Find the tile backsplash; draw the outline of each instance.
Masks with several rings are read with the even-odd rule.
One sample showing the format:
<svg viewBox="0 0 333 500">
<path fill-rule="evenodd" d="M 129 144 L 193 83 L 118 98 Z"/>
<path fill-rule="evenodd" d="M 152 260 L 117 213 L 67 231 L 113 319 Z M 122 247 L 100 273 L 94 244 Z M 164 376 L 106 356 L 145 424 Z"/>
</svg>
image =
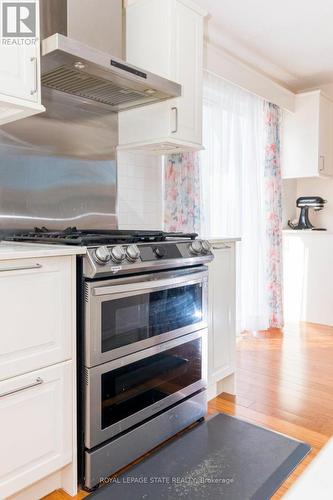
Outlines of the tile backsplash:
<svg viewBox="0 0 333 500">
<path fill-rule="evenodd" d="M 136 229 L 159 230 L 163 228 L 163 168 L 162 157 L 133 152 L 126 152 L 122 151 L 118 153 L 118 223 L 120 229 Z"/>
</svg>

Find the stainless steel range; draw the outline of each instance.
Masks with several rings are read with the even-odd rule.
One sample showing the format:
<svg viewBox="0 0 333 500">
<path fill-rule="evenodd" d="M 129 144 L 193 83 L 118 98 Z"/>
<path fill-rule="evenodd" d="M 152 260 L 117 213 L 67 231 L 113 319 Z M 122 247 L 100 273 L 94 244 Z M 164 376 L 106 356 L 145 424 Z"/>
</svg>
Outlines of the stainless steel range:
<svg viewBox="0 0 333 500">
<path fill-rule="evenodd" d="M 196 239 L 196 234 L 124 231 L 81 231 L 71 228 L 62 232 L 49 232 L 43 229 L 19 235 L 19 240 L 82 245 L 87 246 L 87 252 L 79 266 L 79 308 L 81 315 L 78 332 L 80 375 L 79 387 L 80 417 L 79 448 L 82 460 L 81 476 L 84 487 L 91 489 L 109 476 L 189 425 L 203 417 L 206 413 L 207 307 L 208 275 L 206 264 L 213 258 L 208 242 Z"/>
</svg>

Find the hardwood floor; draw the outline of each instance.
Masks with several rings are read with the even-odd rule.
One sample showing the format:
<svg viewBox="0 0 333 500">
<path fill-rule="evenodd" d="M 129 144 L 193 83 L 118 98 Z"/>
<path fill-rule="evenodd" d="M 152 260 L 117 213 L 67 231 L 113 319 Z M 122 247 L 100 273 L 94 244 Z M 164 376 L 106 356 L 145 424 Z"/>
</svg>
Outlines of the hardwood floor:
<svg viewBox="0 0 333 500">
<path fill-rule="evenodd" d="M 283 331 L 277 330 L 242 335 L 238 342 L 237 351 L 236 397 L 223 394 L 210 402 L 209 408 L 211 413 L 216 411 L 225 412 L 309 443 L 313 449 L 310 454 L 298 467 L 274 496 L 274 500 L 281 498 L 286 491 L 333 434 L 333 328 L 314 324 L 302 324 L 298 326 L 290 326 Z"/>
<path fill-rule="evenodd" d="M 333 328 L 314 324 L 302 324 L 298 326 L 285 328 L 283 332 L 279 330 L 243 334 L 238 342 L 237 351 L 236 396 L 222 394 L 209 403 L 209 414 L 218 411 L 234 415 L 309 443 L 313 449 L 310 454 L 298 467 L 274 496 L 274 500 L 281 498 L 288 488 L 301 473 L 333 433 Z M 51 500 L 63 500 L 71 498 L 60 490 L 44 498 Z M 82 499 L 85 495 L 82 491 L 75 499 Z"/>
</svg>

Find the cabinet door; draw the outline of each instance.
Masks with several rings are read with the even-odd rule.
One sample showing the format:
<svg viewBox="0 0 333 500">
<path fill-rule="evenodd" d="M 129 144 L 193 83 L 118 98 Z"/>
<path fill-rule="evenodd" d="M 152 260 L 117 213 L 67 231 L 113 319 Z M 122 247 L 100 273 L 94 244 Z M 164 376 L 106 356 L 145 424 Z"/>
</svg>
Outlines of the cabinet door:
<svg viewBox="0 0 333 500">
<path fill-rule="evenodd" d="M 283 178 L 298 178 L 319 176 L 318 165 L 319 115 L 319 102 L 320 96 L 319 92 L 308 92 L 310 93 L 298 94 L 295 98 L 295 113 L 284 112 L 282 131 L 282 174 Z"/>
<path fill-rule="evenodd" d="M 131 0 L 127 2 L 126 15 L 126 60 L 130 63 L 168 79 L 172 79 L 174 69 L 174 65 L 172 62 L 173 32 L 172 28 L 174 20 L 174 2 L 169 0 Z"/>
<path fill-rule="evenodd" d="M 282 172 L 283 178 L 297 178 L 325 176 L 333 176 L 333 106 L 332 102 L 318 91 L 314 91 L 295 95 L 295 113 L 284 112 L 282 135 Z"/>
<path fill-rule="evenodd" d="M 39 37 L 40 33 L 39 24 L 39 0 L 31 0 L 36 4 L 35 13 L 36 17 L 35 24 L 36 33 L 34 38 L 22 38 L 18 40 L 27 42 L 20 45 L 14 45 L 0 44 L 0 94 L 17 99 L 21 99 L 33 103 L 40 103 L 40 44 Z M 36 108 L 31 114 L 38 112 Z M 6 123 L 5 117 L 1 122 Z M 38 111 L 43 111 L 43 107 Z M 27 111 L 26 115 L 30 114 Z"/>
<path fill-rule="evenodd" d="M 202 143 L 202 97 L 203 47 L 203 18 L 180 2 L 175 2 L 175 8 L 174 31 L 172 61 L 174 61 L 174 67 L 172 78 L 182 84 L 182 97 L 174 100 L 169 104 L 172 112 L 174 113 L 174 132 L 171 132 L 177 139 L 200 144 Z"/>
<path fill-rule="evenodd" d="M 37 57 L 38 53 L 38 49 L 36 45 L 22 46 L 9 46 L 0 44 L 0 94 L 34 102 L 38 102 L 38 61 Z"/>
<path fill-rule="evenodd" d="M 202 149 L 202 88 L 203 44 L 203 12 L 191 3 L 187 5 L 181 1 L 173 0 L 129 0 L 126 12 L 126 57 L 129 62 L 182 84 L 182 97 L 119 113 L 119 148 L 144 149 L 162 153 L 188 151 Z"/>
<path fill-rule="evenodd" d="M 209 384 L 215 383 L 234 372 L 236 340 L 235 311 L 235 243 L 212 243 L 213 247 L 214 259 L 209 266 L 209 345 L 208 378 Z"/>
<path fill-rule="evenodd" d="M 72 383 L 72 365 L 70 361 L 5 381 L 0 383 L 0 498 L 6 498 L 15 493 L 61 468 L 72 461 Z"/>
<path fill-rule="evenodd" d="M 0 294 L 1 316 L 0 355 L 0 380 L 5 379 L 71 358 L 72 354 L 71 344 L 75 322 L 75 291 L 73 285 L 73 273 L 71 257 L 54 257 L 37 259 L 18 259 L 14 261 L 5 261 L 0 263 Z"/>
<path fill-rule="evenodd" d="M 319 174 L 325 176 L 329 176 L 333 175 L 333 105 L 331 101 L 321 94 L 320 99 L 319 122 L 319 160 L 318 158 L 319 166 Z"/>
</svg>

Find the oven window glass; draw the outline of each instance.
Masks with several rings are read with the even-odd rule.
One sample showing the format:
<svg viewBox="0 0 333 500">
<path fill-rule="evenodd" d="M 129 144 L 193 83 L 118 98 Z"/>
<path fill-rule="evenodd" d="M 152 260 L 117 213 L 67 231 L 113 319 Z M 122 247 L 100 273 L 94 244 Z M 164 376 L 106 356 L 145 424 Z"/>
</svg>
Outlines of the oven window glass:
<svg viewBox="0 0 333 500">
<path fill-rule="evenodd" d="M 123 346 L 182 328 L 202 321 L 202 283 L 183 286 L 144 294 L 129 296 L 123 298 L 106 301 L 102 303 L 102 352 L 106 352 Z"/>
<path fill-rule="evenodd" d="M 201 380 L 202 366 L 201 339 L 200 338 L 181 345 L 109 372 L 102 375 L 101 382 L 102 414 L 102 429 L 106 428 L 167 397 L 179 391 L 192 384 Z"/>
</svg>

